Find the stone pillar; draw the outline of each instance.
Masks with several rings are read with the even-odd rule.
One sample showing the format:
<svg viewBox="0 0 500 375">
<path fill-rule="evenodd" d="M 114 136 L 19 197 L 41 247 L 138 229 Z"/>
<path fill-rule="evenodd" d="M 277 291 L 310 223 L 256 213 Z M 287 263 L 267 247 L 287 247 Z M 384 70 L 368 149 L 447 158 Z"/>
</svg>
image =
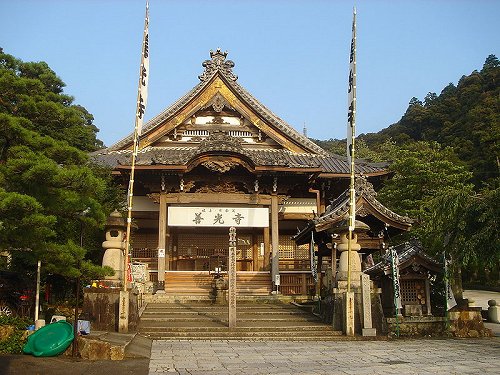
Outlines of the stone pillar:
<svg viewBox="0 0 500 375">
<path fill-rule="evenodd" d="M 362 312 L 363 313 L 362 330 L 362 336 L 376 336 L 376 330 L 372 324 L 372 318 L 371 303 L 372 305 L 371 296 L 371 284 L 369 275 L 365 274 L 361 274 L 361 280 L 360 278 L 361 288 Z"/>
<path fill-rule="evenodd" d="M 332 240 L 332 251 L 331 260 L 332 278 L 331 283 L 332 287 L 337 287 L 337 282 L 336 284 L 337 276 L 337 244 L 333 241 L 333 237 Z"/>
<path fill-rule="evenodd" d="M 165 267 L 167 256 L 167 251 L 166 247 L 167 241 L 167 227 L 168 223 L 167 212 L 168 211 L 166 199 L 167 196 L 165 192 L 161 192 L 160 195 L 159 220 L 158 225 L 159 228 L 158 235 L 158 291 L 164 291 L 165 285 L 164 281 L 165 279 Z"/>
<path fill-rule="evenodd" d="M 105 252 L 103 257 L 102 266 L 110 266 L 115 272 L 113 276 L 105 276 L 105 280 L 123 281 L 123 273 L 124 257 L 125 243 L 123 240 L 125 235 L 126 227 L 125 221 L 121 214 L 116 210 L 109 215 L 105 227 L 106 232 L 105 236 L 106 240 L 101 244 Z"/>
<path fill-rule="evenodd" d="M 236 247 L 237 243 L 236 238 L 236 228 L 232 226 L 229 230 L 229 248 L 228 271 L 228 296 L 229 294 L 228 318 L 229 328 L 236 328 L 236 305 L 237 301 L 236 290 L 237 275 L 236 262 Z"/>
<path fill-rule="evenodd" d="M 272 264 L 271 271 L 273 286 L 275 281 L 276 275 L 279 275 L 279 239 L 278 216 L 278 209 L 279 211 L 278 202 L 278 195 L 271 195 L 271 226 L 272 234 L 271 232 L 272 248 Z"/>
</svg>

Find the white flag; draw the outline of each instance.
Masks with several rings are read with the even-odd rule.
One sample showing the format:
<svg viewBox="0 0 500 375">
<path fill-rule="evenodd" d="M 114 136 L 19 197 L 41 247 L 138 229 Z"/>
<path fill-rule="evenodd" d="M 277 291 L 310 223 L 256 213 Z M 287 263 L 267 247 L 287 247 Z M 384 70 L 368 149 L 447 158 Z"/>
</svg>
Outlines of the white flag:
<svg viewBox="0 0 500 375">
<path fill-rule="evenodd" d="M 457 305 L 451 286 L 448 280 L 449 279 L 448 274 L 448 266 L 450 262 L 450 261 L 445 258 L 444 259 L 444 269 L 445 289 L 447 305 L 447 310 L 449 310 L 455 306 Z"/>
<path fill-rule="evenodd" d="M 137 103 L 136 122 L 136 132 L 139 137 L 142 133 L 142 129 L 144 120 L 144 116 L 147 102 L 148 94 L 149 63 L 149 3 L 147 0 L 146 5 L 146 11 L 144 32 L 142 48 L 142 54 L 141 61 L 139 82 Z"/>
<path fill-rule="evenodd" d="M 353 154 L 352 140 L 355 136 L 355 126 L 356 104 L 356 11 L 354 8 L 353 12 L 352 35 L 351 45 L 350 52 L 350 66 L 348 90 L 348 112 L 347 135 L 347 154 L 349 165 L 351 166 Z"/>
<path fill-rule="evenodd" d="M 319 280 L 318 279 L 317 266 L 317 260 L 315 256 L 315 251 L 314 246 L 315 244 L 314 239 L 313 232 L 311 232 L 310 252 L 310 259 L 311 273 L 315 281 Z"/>
<path fill-rule="evenodd" d="M 392 268 L 393 287 L 394 291 L 394 304 L 396 309 L 402 308 L 401 297 L 400 283 L 399 268 L 399 258 L 397 253 L 394 247 L 390 247 L 390 252 Z"/>
</svg>

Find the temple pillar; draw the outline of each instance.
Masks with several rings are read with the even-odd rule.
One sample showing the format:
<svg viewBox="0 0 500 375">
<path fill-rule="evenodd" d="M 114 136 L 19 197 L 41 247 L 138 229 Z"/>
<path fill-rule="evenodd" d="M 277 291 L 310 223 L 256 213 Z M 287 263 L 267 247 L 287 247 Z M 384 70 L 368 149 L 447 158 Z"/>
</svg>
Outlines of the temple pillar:
<svg viewBox="0 0 500 375">
<path fill-rule="evenodd" d="M 165 285 L 165 266 L 168 255 L 166 250 L 167 240 L 168 216 L 167 203 L 167 194 L 164 192 L 160 192 L 160 200 L 158 230 L 158 291 L 164 291 Z"/>
<path fill-rule="evenodd" d="M 270 256 L 271 258 L 270 249 L 270 228 L 268 227 L 264 227 L 263 230 L 264 249 L 263 270 L 267 271 L 269 270 Z"/>
<path fill-rule="evenodd" d="M 279 207 L 278 204 L 278 196 L 275 194 L 271 196 L 271 229 L 272 255 L 271 272 L 273 285 L 275 284 L 276 276 L 279 275 L 279 239 L 278 216 Z"/>
</svg>

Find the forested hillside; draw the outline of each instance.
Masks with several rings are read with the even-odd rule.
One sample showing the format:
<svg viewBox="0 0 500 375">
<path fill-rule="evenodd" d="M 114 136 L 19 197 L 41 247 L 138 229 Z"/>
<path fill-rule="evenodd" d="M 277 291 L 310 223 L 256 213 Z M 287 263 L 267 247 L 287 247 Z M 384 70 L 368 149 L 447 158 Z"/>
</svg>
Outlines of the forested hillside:
<svg viewBox="0 0 500 375">
<path fill-rule="evenodd" d="M 356 141 L 356 157 L 376 161 L 390 161 L 393 178 L 387 181 L 379 192 L 379 200 L 395 211 L 412 217 L 417 220 L 410 235 L 420 238 L 428 250 L 437 255 L 444 251 L 461 265 L 482 277 L 493 278 L 493 283 L 499 283 L 498 269 L 500 260 L 500 181 L 499 177 L 500 165 L 500 63 L 494 55 L 489 55 L 481 69 L 461 78 L 456 86 L 451 83 L 443 89 L 440 94 L 430 93 L 422 100 L 412 98 L 406 111 L 398 122 L 377 133 L 360 135 Z M 345 154 L 345 140 L 332 140 L 316 142 L 322 147 L 335 153 Z"/>
<path fill-rule="evenodd" d="M 416 98 L 412 98 L 406 113 L 402 116 L 401 120 L 376 134 L 372 134 L 362 137 L 370 147 L 391 139 L 398 144 L 403 144 L 413 141 L 435 141 L 446 147 L 451 146 L 461 161 L 466 163 L 473 175 L 473 181 L 478 185 L 483 182 L 499 175 L 500 135 L 500 68 L 498 59 L 491 54 L 486 60 L 482 69 L 461 78 L 456 86 L 451 83 L 438 95 L 430 93 L 421 101 Z"/>
</svg>

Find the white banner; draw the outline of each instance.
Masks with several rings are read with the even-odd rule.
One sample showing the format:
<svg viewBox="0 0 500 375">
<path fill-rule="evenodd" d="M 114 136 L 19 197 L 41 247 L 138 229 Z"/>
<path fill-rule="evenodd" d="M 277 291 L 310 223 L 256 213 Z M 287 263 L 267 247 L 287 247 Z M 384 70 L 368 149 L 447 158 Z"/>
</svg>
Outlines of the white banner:
<svg viewBox="0 0 500 375">
<path fill-rule="evenodd" d="M 444 271 L 445 289 L 447 305 L 447 310 L 449 310 L 455 306 L 457 305 L 451 286 L 449 282 L 448 267 L 450 263 L 451 262 L 445 258 L 447 257 L 444 257 Z"/>
<path fill-rule="evenodd" d="M 269 227 L 269 208 L 225 207 L 176 207 L 172 206 L 168 208 L 168 226 L 175 226 L 204 227 L 261 227 L 259 228 Z"/>
<path fill-rule="evenodd" d="M 147 102 L 148 94 L 149 63 L 149 3 L 147 0 L 146 5 L 146 12 L 144 32 L 142 49 L 142 53 L 140 71 L 139 86 L 138 88 L 137 111 L 136 115 L 137 119 L 136 124 L 136 130 L 139 137 L 142 133 L 144 117 Z"/>
<path fill-rule="evenodd" d="M 395 247 L 391 247 L 390 250 L 392 269 L 393 286 L 394 292 L 394 304 L 396 309 L 402 309 L 401 296 L 400 284 L 399 267 L 399 260 L 398 255 L 395 249 Z"/>
<path fill-rule="evenodd" d="M 352 36 L 350 54 L 350 67 L 348 87 L 348 113 L 347 136 L 347 156 L 349 164 L 351 166 L 352 155 L 353 157 L 352 141 L 355 136 L 355 127 L 356 105 L 356 10 L 354 9 L 353 15 L 352 32 Z"/>
</svg>

